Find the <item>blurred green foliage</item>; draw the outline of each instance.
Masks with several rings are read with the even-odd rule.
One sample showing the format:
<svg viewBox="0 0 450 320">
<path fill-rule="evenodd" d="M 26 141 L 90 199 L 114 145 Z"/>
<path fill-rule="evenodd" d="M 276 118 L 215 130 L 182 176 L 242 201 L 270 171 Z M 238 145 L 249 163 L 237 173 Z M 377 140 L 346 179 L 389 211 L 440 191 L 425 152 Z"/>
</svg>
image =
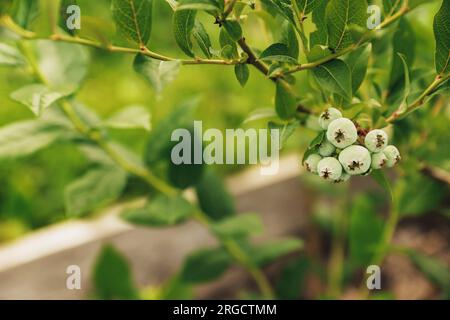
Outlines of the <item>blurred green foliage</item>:
<svg viewBox="0 0 450 320">
<path fill-rule="evenodd" d="M 198 250 L 189 256 L 179 273 L 160 288 L 144 290 L 140 296 L 164 298 L 192 296 L 190 284 L 208 282 L 222 275 L 235 260 L 253 274 L 265 297 L 272 297 L 271 291 L 260 268 L 303 247 L 303 242 L 297 239 L 287 239 L 255 245 L 247 238 L 263 229 L 259 216 L 252 214 L 236 216 L 234 201 L 214 171 L 186 166 L 173 166 L 167 161 L 170 149 L 169 136 L 175 128 L 190 127 L 191 118 L 184 115 L 193 111 L 195 119 L 202 119 L 204 128 L 227 128 L 246 127 L 250 116 L 252 127 L 282 128 L 284 150 L 305 150 L 309 141 L 319 145 L 324 136 L 314 131 L 314 116 L 297 115 L 298 104 L 294 91 L 309 111 L 318 112 L 332 102 L 365 128 L 385 127 L 387 117 L 409 98 L 418 98 L 436 76 L 433 53 L 435 44 L 432 23 L 439 4 L 435 1 L 401 18 L 391 32 L 379 32 L 370 41 L 372 46 L 362 46 L 342 59 L 335 59 L 313 66 L 310 71 L 274 80 L 276 85 L 241 61 L 236 67 L 207 65 L 183 66 L 175 80 L 164 88 L 167 78 L 162 81 L 154 75 L 163 64 L 147 57 L 115 53 L 89 48 L 91 63 L 77 96 L 78 101 L 105 117 L 109 117 L 112 139 L 145 156 L 138 160 L 154 170 L 138 175 L 163 194 L 157 195 L 143 208 L 126 212 L 123 217 L 132 223 L 155 227 L 170 226 L 194 217 L 209 227 L 221 244 L 218 248 Z M 306 278 L 315 268 L 321 281 L 327 282 L 328 288 L 322 292 L 324 298 L 339 297 L 355 270 L 360 270 L 391 250 L 390 242 L 399 216 L 418 215 L 435 210 L 443 213 L 441 204 L 448 194 L 448 186 L 433 175 L 435 169 L 450 171 L 448 142 L 450 138 L 448 99 L 435 95 L 424 107 L 386 129 L 405 157 L 393 183 L 383 175 L 372 175 L 386 191 L 369 193 L 349 192 L 352 185 L 339 186 L 326 184 L 309 175 L 301 181 L 314 192 L 314 221 L 320 230 L 331 238 L 328 274 L 317 266 L 317 257 L 303 255 L 288 263 L 281 273 L 276 290 L 279 297 L 292 298 L 303 296 Z M 90 140 L 90 144 L 78 136 L 81 149 L 63 142 L 40 151 L 26 160 L 2 160 L 0 168 L 0 242 L 13 238 L 28 231 L 69 218 L 66 214 L 82 216 L 118 198 L 124 189 L 126 197 L 149 193 L 149 187 L 131 177 L 125 187 L 128 173 L 136 175 L 136 171 L 114 157 L 116 151 L 126 158 L 130 154 L 102 140 L 104 127 L 90 123 L 92 119 L 78 103 L 73 106 L 82 122 L 87 121 L 88 130 L 79 132 Z M 256 55 L 268 64 L 268 76 L 286 71 L 290 63 L 298 67 L 299 46 L 292 25 L 288 29 L 283 17 L 295 24 L 293 13 L 281 0 L 263 0 L 263 9 L 240 20 L 223 19 L 220 33 L 211 15 L 196 13 L 196 38 L 211 34 L 213 49 L 223 45 L 221 57 L 237 58 L 237 41 L 241 41 L 242 31 L 256 53 L 244 51 L 247 56 Z M 156 1 L 151 36 L 145 15 L 124 24 L 139 28 L 139 22 L 148 27 L 143 37 L 133 29 L 122 28 L 133 44 L 113 31 L 110 0 L 93 1 L 80 1 L 86 32 L 105 25 L 113 43 L 132 48 L 146 44 L 153 51 L 173 57 L 193 56 L 192 47 L 182 30 L 171 31 L 172 9 L 163 1 Z M 110 299 L 139 297 L 126 259 L 114 248 L 106 246 L 101 253 L 94 269 L 95 297 Z M 18 120 L 34 118 L 34 114 L 9 98 L 11 93 L 31 80 L 24 70 L 0 68 L 0 127 Z M 328 55 L 353 41 L 346 24 L 339 17 L 347 12 L 336 0 L 332 0 L 327 9 L 329 48 L 312 47 L 311 52 L 301 52 L 299 63 L 316 61 L 317 56 Z M 448 273 L 445 267 L 413 251 L 405 251 L 412 261 L 448 295 Z M 39 4 L 49 16 L 39 15 L 28 28 L 43 34 L 50 34 L 55 0 L 40 0 Z M 200 207 L 196 209 L 170 188 L 156 187 L 157 178 L 167 178 L 172 186 L 182 189 L 195 185 Z M 113 0 L 114 20 L 133 20 L 123 12 L 131 3 Z M 83 58 L 83 52 L 65 44 L 58 57 L 75 56 Z M 363 26 L 365 5 L 361 0 L 352 10 L 360 14 L 353 22 Z M 280 119 L 295 121 L 286 122 L 268 117 L 253 121 L 274 107 Z M 152 130 L 142 121 L 135 121 L 134 117 L 147 116 L 146 109 L 151 110 Z M 314 14 L 321 10 L 316 8 L 311 19 L 306 19 L 303 26 L 308 34 L 314 30 Z M 84 65 L 71 74 L 63 74 L 64 78 L 82 78 Z M 242 166 L 222 166 L 217 170 L 228 174 Z M 29 106 L 30 91 L 24 90 L 19 98 Z M 119 131 L 126 121 L 139 129 Z M 171 72 L 176 73 L 181 62 L 169 62 Z M 117 117 L 118 110 L 137 105 L 143 106 L 126 111 Z M 391 211 L 384 220 L 380 214 L 389 204 Z M 185 104 L 190 98 L 199 105 L 192 109 Z M 45 50 L 51 51 L 53 43 L 49 41 L 42 43 Z M 437 30 L 447 14 L 441 11 Z M 446 52 L 445 44 L 438 42 L 438 51 Z M 187 11 L 177 11 L 175 15 L 181 20 Z M 57 63 L 54 55 L 49 54 L 47 62 Z M 118 163 L 103 159 L 106 153 Z M 333 205 L 327 205 L 326 198 L 332 198 Z M 243 11 L 237 5 L 235 16 Z M 314 9 L 305 6 L 306 14 Z M 413 7 L 423 1 L 412 1 Z M 282 37 L 287 43 L 276 43 Z M 53 77 L 50 82 L 62 83 Z"/>
<path fill-rule="evenodd" d="M 134 56 L 104 52 L 100 50 L 90 50 L 92 62 L 87 77 L 78 95 L 78 99 L 102 115 L 110 115 L 128 105 L 141 104 L 146 106 L 152 111 L 152 122 L 156 123 L 187 97 L 200 97 L 200 104 L 195 117 L 203 120 L 205 128 L 234 128 L 240 126 L 250 111 L 256 108 L 271 106 L 274 89 L 269 81 L 252 69 L 252 75 L 244 90 L 235 79 L 233 67 L 200 65 L 183 67 L 175 81 L 162 92 L 161 96 L 157 97 L 146 81 L 132 70 Z M 8 222 L 8 233 L 0 233 L 0 241 L 16 236 L 27 230 L 41 227 L 65 219 L 63 190 L 65 186 L 85 171 L 88 165 L 76 147 L 58 144 L 26 159 L 3 162 L 0 167 L 0 226 Z M 35 117 L 30 111 L 9 98 L 10 93 L 23 84 L 22 74 L 5 67 L 0 67 L 0 126 L 19 120 Z M 155 8 L 158 17 L 153 20 L 153 30 L 149 45 L 153 50 L 173 56 L 184 57 L 183 53 L 178 50 L 172 34 L 169 30 L 172 11 L 164 1 L 155 1 Z M 83 15 L 112 20 L 109 0 L 100 1 L 79 1 Z M 115 138 L 141 153 L 144 147 L 146 133 L 140 130 L 128 130 L 113 133 Z M 215 27 L 212 23 L 204 23 L 211 31 Z M 118 37 L 114 41 L 119 44 L 125 42 Z M 235 168 L 224 166 L 222 170 L 229 171 Z M 207 22 L 211 22 L 212 17 L 203 17 Z M 219 39 L 211 39 L 217 43 Z"/>
</svg>

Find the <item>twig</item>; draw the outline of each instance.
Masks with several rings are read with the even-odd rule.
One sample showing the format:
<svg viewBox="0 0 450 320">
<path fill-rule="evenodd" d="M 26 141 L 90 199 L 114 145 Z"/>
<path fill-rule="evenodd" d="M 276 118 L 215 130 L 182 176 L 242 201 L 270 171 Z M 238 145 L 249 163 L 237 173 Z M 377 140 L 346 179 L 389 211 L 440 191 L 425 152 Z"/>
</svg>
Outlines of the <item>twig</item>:
<svg viewBox="0 0 450 320">
<path fill-rule="evenodd" d="M 401 106 L 389 116 L 386 120 L 389 124 L 399 120 L 403 118 L 412 112 L 413 112 L 422 106 L 425 102 L 427 97 L 432 94 L 437 87 L 446 81 L 450 79 L 450 73 L 444 76 L 438 75 L 434 80 L 424 91 L 413 103 L 405 108 Z"/>
<path fill-rule="evenodd" d="M 441 168 L 436 167 L 428 165 L 424 165 L 424 166 L 421 170 L 423 173 L 433 178 L 434 179 L 444 183 L 448 185 L 450 185 L 450 172 L 447 171 Z"/>
<path fill-rule="evenodd" d="M 171 61 L 178 60 L 184 65 L 197 65 L 202 64 L 225 65 L 234 65 L 239 63 L 240 61 L 215 59 L 201 59 L 199 58 L 192 60 L 179 59 L 159 54 L 150 50 L 146 47 L 138 48 L 132 48 L 109 45 L 105 45 L 101 43 L 87 39 L 78 37 L 74 37 L 61 34 L 54 34 L 47 37 L 38 35 L 35 33 L 24 29 L 19 26 L 8 16 L 4 16 L 0 18 L 0 25 L 12 31 L 24 39 L 31 40 L 47 40 L 78 44 L 112 52 L 135 54 L 142 54 L 157 60 L 166 61 Z"/>
<path fill-rule="evenodd" d="M 222 19 L 225 20 L 231 13 L 232 12 L 235 5 L 237 1 L 238 0 L 230 0 L 226 7 L 224 13 L 223 11 Z"/>
</svg>

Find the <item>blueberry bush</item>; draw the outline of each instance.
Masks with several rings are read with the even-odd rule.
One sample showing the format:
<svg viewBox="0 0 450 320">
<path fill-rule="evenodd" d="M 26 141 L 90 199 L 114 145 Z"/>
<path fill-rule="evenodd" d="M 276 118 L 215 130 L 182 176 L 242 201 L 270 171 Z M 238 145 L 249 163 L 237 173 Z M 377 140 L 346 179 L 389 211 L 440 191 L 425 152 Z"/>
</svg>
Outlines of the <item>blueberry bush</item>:
<svg viewBox="0 0 450 320">
<path fill-rule="evenodd" d="M 119 298 L 189 298 L 196 285 L 216 280 L 234 264 L 243 268 L 254 281 L 255 290 L 246 297 L 271 298 L 305 298 L 304 278 L 315 273 L 323 285 L 315 297 L 340 298 L 347 286 L 355 286 L 351 274 L 356 274 L 361 286 L 358 297 L 368 297 L 364 276 L 367 265 L 381 265 L 388 254 L 404 254 L 436 284 L 442 297 L 450 296 L 450 274 L 445 264 L 410 248 L 394 246 L 391 241 L 400 218 L 436 211 L 448 218 L 449 209 L 443 205 L 450 181 L 449 142 L 450 44 L 450 0 L 158 0 L 119 0 L 103 1 L 111 10 L 90 11 L 94 15 L 85 15 L 93 1 L 70 0 L 2 0 L 0 4 L 0 66 L 18 87 L 0 93 L 29 109 L 31 117 L 4 125 L 0 130 L 0 163 L 33 155 L 54 145 L 63 144 L 77 149 L 90 168 L 64 187 L 66 217 L 83 217 L 117 200 L 138 195 L 148 198 L 144 205 L 123 211 L 122 218 L 133 224 L 155 228 L 168 227 L 196 219 L 216 237 L 218 245 L 193 252 L 174 276 L 158 288 L 139 290 L 134 286 L 128 265 L 122 254 L 109 245 L 102 250 L 94 269 L 95 297 L 106 299 Z M 209 72 L 232 73 L 241 89 L 242 100 L 252 82 L 274 88 L 266 102 L 273 105 L 270 109 L 254 105 L 245 122 L 281 129 L 284 148 L 302 153 L 304 159 L 298 164 L 322 179 L 306 174 L 301 179 L 317 194 L 317 203 L 323 203 L 321 196 L 334 196 L 335 205 L 326 209 L 326 217 L 318 216 L 315 223 L 325 230 L 330 242 L 330 254 L 322 260 L 302 251 L 303 241 L 295 238 L 254 245 L 250 238 L 263 229 L 258 214 L 237 214 L 234 203 L 217 170 L 205 165 L 174 165 L 170 160 L 171 134 L 177 127 L 190 129 L 199 101 L 190 97 L 155 121 L 149 108 L 138 105 L 126 107 L 107 117 L 99 115 L 97 106 L 89 106 L 83 96 L 84 87 L 90 84 L 89 71 L 102 59 L 104 69 L 115 69 L 105 56 L 128 55 L 132 60 L 128 67 L 138 75 L 133 81 L 145 81 L 148 89 L 137 92 L 138 97 L 153 94 L 155 106 L 183 69 L 215 67 Z M 295 251 L 294 258 L 288 261 L 277 279 L 269 279 L 263 268 L 267 265 Z M 354 190 L 351 176 L 358 176 L 363 184 L 373 178 L 381 187 L 381 202 L 377 193 Z M 138 130 L 137 140 L 146 142 L 140 153 L 116 137 L 131 130 Z M 197 202 L 188 201 L 183 191 L 189 188 L 195 190 Z M 190 80 L 193 87 L 205 85 L 209 80 L 200 77 Z M 211 108 L 222 103 L 210 99 L 207 106 Z M 158 42 L 171 41 L 161 51 Z M 76 20 L 76 8 L 81 10 L 80 22 Z M 97 102 L 114 92 L 104 92 Z M 389 209 L 382 209 L 379 203 L 385 203 Z M 380 214 L 382 210 L 389 211 L 383 218 Z M 230 84 L 222 83 L 225 92 Z"/>
</svg>

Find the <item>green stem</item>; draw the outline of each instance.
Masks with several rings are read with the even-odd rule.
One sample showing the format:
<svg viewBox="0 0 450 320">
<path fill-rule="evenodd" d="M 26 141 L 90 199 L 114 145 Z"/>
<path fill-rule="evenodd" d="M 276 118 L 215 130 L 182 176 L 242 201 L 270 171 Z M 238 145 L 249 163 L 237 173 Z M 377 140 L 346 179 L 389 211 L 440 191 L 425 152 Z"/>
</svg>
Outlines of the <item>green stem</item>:
<svg viewBox="0 0 450 320">
<path fill-rule="evenodd" d="M 247 255 L 240 247 L 237 242 L 231 239 L 222 239 L 222 244 L 224 247 L 233 258 L 251 274 L 263 296 L 267 299 L 274 299 L 274 292 L 269 281 L 266 276 L 251 260 Z M 211 229 L 212 223 L 213 223 L 207 215 L 201 211 L 197 211 L 195 215 L 196 220 L 198 221 L 206 227 L 213 233 L 214 233 Z"/>
<path fill-rule="evenodd" d="M 294 67 L 284 73 L 287 74 L 291 74 L 300 71 L 305 70 L 312 69 L 327 62 L 339 57 L 343 55 L 356 49 L 357 47 L 356 45 L 352 45 L 336 53 L 329 55 L 314 62 L 302 64 Z"/>
<path fill-rule="evenodd" d="M 389 251 L 390 247 L 395 231 L 397 225 L 399 220 L 399 210 L 397 201 L 395 196 L 393 196 L 392 202 L 388 218 L 387 218 L 381 239 L 380 244 L 377 249 L 370 265 L 375 265 L 380 266 L 383 262 L 386 256 Z M 366 299 L 370 297 L 370 292 L 367 287 L 366 282 L 366 277 L 364 277 L 362 285 L 360 290 L 362 299 Z"/>
<path fill-rule="evenodd" d="M 446 81 L 450 79 L 450 73 L 444 76 L 438 75 L 433 81 L 415 101 L 404 110 L 401 106 L 389 116 L 386 120 L 388 123 L 392 123 L 401 119 L 413 112 L 422 106 L 425 102 L 427 97 L 434 92 L 437 87 Z"/>
<path fill-rule="evenodd" d="M 346 209 L 349 202 L 348 198 L 346 196 L 339 204 L 339 208 L 333 220 L 333 226 L 332 245 L 328 268 L 328 296 L 337 298 L 341 295 L 342 289 L 343 274 L 344 270 L 345 250 L 346 233 L 347 225 L 347 214 Z M 348 193 L 347 189 L 346 195 Z"/>
<path fill-rule="evenodd" d="M 309 47 L 303 24 L 304 16 L 303 17 L 303 12 L 300 11 L 298 6 L 297 1 L 292 1 L 293 6 L 293 10 L 296 17 L 296 21 L 295 28 L 300 37 L 304 51 L 304 52 L 309 53 Z"/>
<path fill-rule="evenodd" d="M 24 56 L 28 61 L 31 68 L 31 73 L 35 76 L 36 80 L 45 84 L 47 84 L 47 80 L 44 75 L 43 75 L 33 54 L 31 49 L 28 44 L 29 43 L 19 42 L 18 45 L 19 50 L 21 51 Z"/>
<path fill-rule="evenodd" d="M 142 54 L 157 60 L 166 61 L 173 61 L 178 60 L 184 65 L 198 65 L 202 64 L 223 65 L 234 65 L 239 63 L 240 61 L 215 59 L 203 59 L 199 58 L 192 60 L 188 60 L 178 59 L 162 55 L 154 52 L 145 47 L 139 48 L 132 48 L 109 45 L 107 45 L 87 39 L 59 34 L 54 34 L 48 37 L 39 36 L 33 32 L 24 29 L 19 26 L 8 16 L 4 16 L 0 18 L 0 25 L 12 31 L 24 39 L 31 40 L 44 40 L 59 41 L 69 43 L 78 44 L 117 53 Z"/>
<path fill-rule="evenodd" d="M 223 12 L 222 19 L 224 20 L 230 15 L 233 10 L 234 7 L 237 1 L 238 0 L 230 0 L 228 4 L 225 9 L 224 14 Z"/>
</svg>

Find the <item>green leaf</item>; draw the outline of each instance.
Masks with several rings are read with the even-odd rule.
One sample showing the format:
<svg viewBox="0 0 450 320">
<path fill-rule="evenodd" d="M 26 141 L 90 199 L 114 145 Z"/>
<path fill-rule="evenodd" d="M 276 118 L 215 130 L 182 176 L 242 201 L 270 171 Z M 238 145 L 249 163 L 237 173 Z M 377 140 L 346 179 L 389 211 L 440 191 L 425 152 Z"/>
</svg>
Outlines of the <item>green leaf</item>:
<svg viewBox="0 0 450 320">
<path fill-rule="evenodd" d="M 438 74 L 446 74 L 450 69 L 450 30 L 449 26 L 450 16 L 450 1 L 446 0 L 443 0 L 442 5 L 435 17 L 433 26 L 436 43 L 436 47 L 435 60 L 436 70 Z"/>
<path fill-rule="evenodd" d="M 252 111 L 243 122 L 243 124 L 246 124 L 253 121 L 259 121 L 257 120 L 276 118 L 277 116 L 273 108 L 260 108 Z"/>
<path fill-rule="evenodd" d="M 366 0 L 330 0 L 327 6 L 326 12 L 329 46 L 337 52 L 347 47 L 355 42 L 349 30 L 349 25 L 356 25 L 362 27 L 366 27 L 367 15 L 367 9 L 368 5 Z"/>
<path fill-rule="evenodd" d="M 197 43 L 200 48 L 206 57 L 209 59 L 212 57 L 211 51 L 212 47 L 211 41 L 208 34 L 205 29 L 202 23 L 198 22 L 196 22 L 194 28 L 192 32 L 193 36 Z"/>
<path fill-rule="evenodd" d="M 174 12 L 172 23 L 173 32 L 176 42 L 182 51 L 187 55 L 191 57 L 194 57 L 193 47 L 191 39 L 191 35 L 195 24 L 196 10 L 186 10 L 178 11 L 178 10 Z"/>
<path fill-rule="evenodd" d="M 13 2 L 12 0 L 5 0 L 0 3 L 0 17 L 4 14 L 8 13 L 12 6 Z"/>
<path fill-rule="evenodd" d="M 165 282 L 159 295 L 158 294 L 158 299 L 165 300 L 185 300 L 194 299 L 195 296 L 193 291 L 193 285 L 187 283 L 183 283 L 179 278 L 178 275 L 173 275 L 172 278 Z M 154 299 L 154 294 L 152 294 L 153 289 L 150 293 L 150 297 Z"/>
<path fill-rule="evenodd" d="M 296 99 L 291 91 L 287 89 L 286 85 L 282 81 L 276 81 L 275 109 L 278 115 L 282 119 L 286 119 L 286 120 L 291 118 L 295 115 L 296 111 Z"/>
<path fill-rule="evenodd" d="M 34 0 L 22 0 L 18 1 L 14 1 L 12 10 L 12 16 L 18 25 L 25 29 L 29 28 L 31 22 L 38 16 L 39 12 L 39 2 Z"/>
<path fill-rule="evenodd" d="M 106 165 L 114 165 L 114 162 L 103 149 L 95 145 L 90 143 L 85 143 L 87 144 L 80 144 L 79 143 L 78 148 L 82 154 L 83 154 L 86 159 L 95 164 Z"/>
<path fill-rule="evenodd" d="M 192 121 L 193 111 L 197 104 L 197 100 L 191 100 L 176 107 L 171 113 L 161 120 L 155 126 L 148 137 L 145 158 L 146 163 L 150 166 L 160 161 L 165 160 L 170 157 L 171 147 L 173 146 L 173 142 L 171 142 L 171 135 L 174 130 L 185 127 Z"/>
<path fill-rule="evenodd" d="M 312 268 L 312 263 L 308 259 L 304 257 L 300 257 L 286 265 L 281 272 L 276 288 L 277 288 L 277 297 L 280 299 L 297 299 L 301 298 L 306 284 L 307 276 L 309 272 Z"/>
<path fill-rule="evenodd" d="M 360 196 L 352 201 L 352 205 L 350 218 L 349 235 L 349 245 L 352 262 L 359 266 L 365 266 L 369 264 L 376 253 L 383 235 L 384 225 L 383 220 L 376 214 L 374 201 L 368 196 Z"/>
<path fill-rule="evenodd" d="M 409 0 L 409 9 L 413 9 L 423 4 L 430 3 L 430 1 L 428 0 Z"/>
<path fill-rule="evenodd" d="M 103 125 L 113 128 L 122 129 L 132 129 L 141 128 L 150 131 L 151 127 L 151 116 L 149 112 L 146 107 L 140 106 L 131 106 L 125 108 L 118 112 L 114 114 L 103 122 Z"/>
<path fill-rule="evenodd" d="M 138 293 L 133 283 L 131 272 L 127 261 L 115 248 L 110 245 L 106 245 L 102 249 L 95 263 L 93 271 L 93 281 L 95 289 L 95 294 L 97 298 L 106 300 L 117 299 L 138 299 Z"/>
<path fill-rule="evenodd" d="M 65 203 L 67 214 L 70 216 L 80 216 L 85 214 L 117 199 L 121 194 L 125 186 L 127 179 L 127 175 L 123 170 L 113 166 L 103 166 L 91 170 L 87 174 L 76 180 L 66 187 L 65 192 Z"/>
<path fill-rule="evenodd" d="M 370 53 L 373 45 L 369 44 L 368 45 L 361 47 L 356 50 L 352 52 L 346 57 L 345 61 L 350 69 L 352 82 L 352 92 L 356 93 L 361 85 L 366 75 L 369 59 Z"/>
<path fill-rule="evenodd" d="M 180 274 L 180 280 L 186 283 L 202 283 L 214 280 L 220 277 L 230 266 L 232 264 L 232 260 L 228 253 L 222 248 L 217 248 L 213 249 L 205 249 L 197 251 L 190 255 L 186 260 Z"/>
<path fill-rule="evenodd" d="M 153 0 L 112 0 L 112 14 L 118 30 L 125 36 L 137 44 L 142 47 L 146 45 L 150 38 L 152 26 L 152 22 Z"/>
<path fill-rule="evenodd" d="M 61 128 L 56 127 L 40 119 L 36 120 L 17 122 L 4 127 L 0 128 L 0 159 L 16 158 L 30 155 L 46 147 L 59 140 L 62 135 Z"/>
<path fill-rule="evenodd" d="M 179 4 L 176 9 L 177 10 L 200 10 L 211 11 L 215 12 L 221 9 L 219 2 L 220 1 L 214 0 L 178 0 Z"/>
<path fill-rule="evenodd" d="M 142 208 L 134 209 L 125 211 L 121 216 L 121 217 L 129 222 L 134 224 L 152 227 L 162 227 L 169 226 L 181 223 L 193 215 L 194 209 L 192 205 L 180 195 L 170 196 L 159 194 L 146 205 Z"/>
<path fill-rule="evenodd" d="M 397 0 L 384 0 L 383 3 L 384 12 L 386 17 L 389 17 L 396 13 L 401 7 L 403 1 Z"/>
<path fill-rule="evenodd" d="M 271 121 L 269 121 L 268 126 L 270 130 L 276 129 L 279 130 L 280 143 L 279 144 L 280 148 L 282 148 L 286 143 L 289 138 L 293 135 L 295 131 L 299 126 L 300 125 L 299 121 L 295 121 L 281 124 Z"/>
<path fill-rule="evenodd" d="M 61 99 L 70 95 L 74 92 L 73 88 L 63 88 L 59 90 L 49 88 L 44 85 L 38 84 L 34 84 L 32 85 L 28 85 L 12 93 L 11 96 L 12 99 L 28 107 L 36 116 L 40 116 L 43 112 L 46 109 Z"/>
<path fill-rule="evenodd" d="M 214 220 L 220 220 L 235 214 L 235 206 L 233 198 L 229 193 L 221 178 L 212 170 L 208 170 L 203 174 L 202 178 L 196 186 L 196 191 L 197 197 L 201 210 L 205 212 L 208 216 Z"/>
<path fill-rule="evenodd" d="M 76 113 L 81 119 L 84 122 L 89 126 L 93 128 L 97 127 L 101 125 L 101 119 L 97 113 L 91 108 L 75 100 L 72 100 L 71 103 Z M 53 111 L 53 109 L 52 109 L 48 111 Z M 45 116 L 46 114 L 42 115 Z"/>
<path fill-rule="evenodd" d="M 225 30 L 226 29 L 220 29 L 219 38 L 219 42 L 222 49 L 221 53 L 224 58 L 229 59 L 234 59 L 239 57 L 236 43 L 228 34 Z"/>
<path fill-rule="evenodd" d="M 272 241 L 256 246 L 252 246 L 247 249 L 251 260 L 258 266 L 262 267 L 281 257 L 298 250 L 303 247 L 303 242 L 298 239 L 285 239 L 281 240 Z"/>
<path fill-rule="evenodd" d="M 416 267 L 422 271 L 430 280 L 444 290 L 448 295 L 450 292 L 450 272 L 447 266 L 443 263 L 438 260 L 425 255 L 417 251 L 413 250 L 407 250 L 407 254 Z"/>
<path fill-rule="evenodd" d="M 299 55 L 299 45 L 297 37 L 295 30 L 291 24 L 287 21 L 284 21 L 281 27 L 281 33 L 280 40 L 279 42 L 284 44 L 287 46 L 288 50 L 287 49 L 287 54 L 297 60 Z"/>
<path fill-rule="evenodd" d="M 267 61 L 272 61 L 283 62 L 293 64 L 297 64 L 297 60 L 291 56 L 290 57 L 289 49 L 286 44 L 280 43 L 276 43 L 271 45 L 263 51 L 260 55 L 260 60 Z"/>
<path fill-rule="evenodd" d="M 349 100 L 351 99 L 352 95 L 352 85 L 350 69 L 344 61 L 336 59 L 320 65 L 313 70 L 314 75 L 318 82 L 324 89 L 337 94 Z"/>
<path fill-rule="evenodd" d="M 325 138 L 326 136 L 326 131 L 321 130 L 319 133 L 311 142 L 304 154 L 302 158 L 302 165 L 303 165 L 305 161 L 311 154 L 318 153 L 318 148 Z"/>
<path fill-rule="evenodd" d="M 328 40 L 326 16 L 326 11 L 327 1 L 321 1 L 319 5 L 313 11 L 312 16 L 312 20 L 316 27 L 316 31 L 310 33 L 310 46 L 311 48 L 316 45 L 326 45 Z"/>
<path fill-rule="evenodd" d="M 289 2 L 284 0 L 263 0 L 261 1 L 264 5 L 270 7 L 269 12 L 274 12 L 274 11 L 279 14 L 286 19 L 291 23 L 294 25 L 296 24 L 292 8 L 290 1 Z"/>
<path fill-rule="evenodd" d="M 399 55 L 402 54 L 406 59 L 410 66 L 412 66 L 415 58 L 415 54 L 416 38 L 412 27 L 406 18 L 402 18 L 392 40 L 393 47 L 393 51 L 392 64 L 389 83 L 389 87 L 391 90 L 395 90 L 395 86 L 404 81 L 403 62 Z"/>
<path fill-rule="evenodd" d="M 189 137 L 180 136 L 180 142 L 172 142 L 172 151 L 169 158 L 167 160 L 169 164 L 168 175 L 169 180 L 172 185 L 180 189 L 185 189 L 196 184 L 201 178 L 203 174 L 205 166 L 203 161 L 197 162 L 195 155 L 195 150 L 200 150 L 202 143 L 201 138 L 196 133 L 192 125 L 191 125 L 186 128 L 179 128 L 186 130 Z M 182 154 L 184 155 L 186 151 L 186 147 L 191 150 L 189 159 L 179 164 L 174 163 L 172 152 L 178 156 Z M 183 150 L 174 151 L 176 147 L 179 143 Z M 185 139 L 189 139 L 189 141 L 185 141 Z"/>
<path fill-rule="evenodd" d="M 327 46 L 319 45 L 314 45 L 311 49 L 306 55 L 308 62 L 313 62 L 318 61 L 327 57 L 332 53 L 328 47 Z"/>
<path fill-rule="evenodd" d="M 238 64 L 236 65 L 235 66 L 235 75 L 237 79 L 243 88 L 245 86 L 249 78 L 249 69 L 247 65 L 245 64 Z"/>
<path fill-rule="evenodd" d="M 313 149 L 321 145 L 323 141 L 324 140 L 326 135 L 326 131 L 321 131 L 310 143 L 308 149 Z"/>
<path fill-rule="evenodd" d="M 399 56 L 402 62 L 404 73 L 404 83 L 403 98 L 400 105 L 399 109 L 399 113 L 405 112 L 408 106 L 408 102 L 407 99 L 411 91 L 411 87 L 409 70 L 408 65 L 406 61 L 406 57 L 401 54 L 399 54 Z"/>
<path fill-rule="evenodd" d="M 222 220 L 216 223 L 212 224 L 212 230 L 219 236 L 224 238 L 233 237 L 242 237 L 254 234 L 262 233 L 263 229 L 263 225 L 260 217 L 256 214 L 241 214 L 239 215 L 233 216 Z"/>
<path fill-rule="evenodd" d="M 1 65 L 12 66 L 19 66 L 25 64 L 25 62 L 24 58 L 20 52 L 16 48 L 3 43 L 0 43 L 0 67 Z"/>
<path fill-rule="evenodd" d="M 324 0 L 294 0 L 292 1 L 296 1 L 299 9 L 301 13 L 302 13 L 305 15 L 310 13 L 320 5 Z"/>
<path fill-rule="evenodd" d="M 44 77 L 50 85 L 57 87 L 80 85 L 87 73 L 87 68 L 89 61 L 89 56 L 86 48 L 80 45 L 70 43 L 56 42 L 48 40 L 39 40 L 34 42 L 38 60 L 39 68 Z"/>
<path fill-rule="evenodd" d="M 178 5 L 178 4 L 177 0 L 165 0 L 169 5 L 172 9 L 174 11 L 175 11 Z"/>
<path fill-rule="evenodd" d="M 242 37 L 242 29 L 238 21 L 234 20 L 229 20 L 229 19 L 223 22 L 223 27 L 226 31 L 230 37 L 233 41 L 237 41 L 241 39 Z"/>
<path fill-rule="evenodd" d="M 86 158 L 86 159 L 95 164 L 105 165 L 109 166 L 113 166 L 116 164 L 112 158 L 102 149 L 97 145 L 87 142 L 84 144 L 79 143 L 78 148 Z M 122 145 L 111 141 L 108 145 L 108 149 L 113 151 L 117 154 L 120 154 L 122 158 L 126 159 L 130 163 L 136 166 L 143 166 L 142 162 L 139 155 L 129 150 Z"/>
<path fill-rule="evenodd" d="M 155 91 L 158 96 L 168 84 L 174 81 L 178 74 L 181 64 L 180 60 L 170 61 L 161 61 L 153 59 L 140 54 L 136 56 L 133 64 L 134 70 L 145 78 Z"/>
<path fill-rule="evenodd" d="M 430 211 L 438 207 L 441 203 L 445 196 L 445 189 L 441 183 L 439 183 L 432 179 L 421 175 L 411 175 L 399 182 L 397 187 L 400 215 L 419 215 Z M 420 185 L 420 189 L 416 187 Z"/>
</svg>

